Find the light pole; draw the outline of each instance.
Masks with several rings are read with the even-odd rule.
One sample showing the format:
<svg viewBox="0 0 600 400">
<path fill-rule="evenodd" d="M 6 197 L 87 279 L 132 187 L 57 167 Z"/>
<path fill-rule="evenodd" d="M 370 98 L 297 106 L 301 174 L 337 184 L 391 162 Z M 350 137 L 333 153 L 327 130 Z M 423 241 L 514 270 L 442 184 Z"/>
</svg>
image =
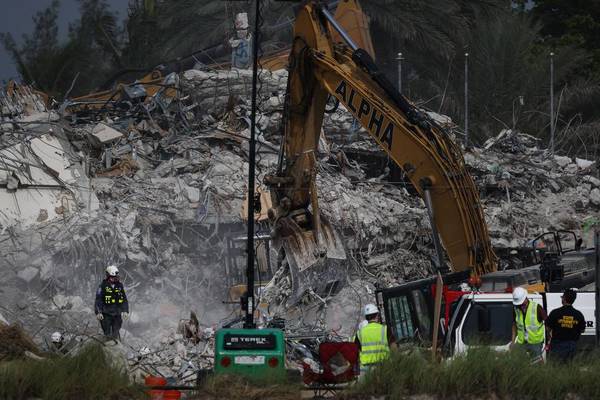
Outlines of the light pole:
<svg viewBox="0 0 600 400">
<path fill-rule="evenodd" d="M 555 130 L 554 123 L 555 120 L 554 115 L 554 87 L 553 89 L 554 83 L 554 54 L 552 51 L 550 54 L 550 146 L 551 154 L 554 155 L 554 128 Z"/>
<path fill-rule="evenodd" d="M 402 92 L 402 63 L 403 57 L 401 52 L 400 51 L 397 55 L 398 65 L 398 89 L 401 94 Z"/>
<path fill-rule="evenodd" d="M 465 148 L 469 148 L 469 130 L 468 132 L 469 124 L 468 116 L 469 118 L 468 107 L 468 60 L 469 54 L 467 51 L 465 54 L 464 73 L 465 77 L 464 78 L 464 106 L 465 112 L 464 116 L 465 124 Z"/>
<path fill-rule="evenodd" d="M 258 49 L 261 39 L 259 26 L 260 14 L 260 0 L 255 0 L 255 10 L 254 33 L 252 83 L 251 116 L 251 121 L 249 147 L 249 174 L 248 197 L 248 208 L 247 245 L 246 249 L 247 253 L 247 267 L 246 271 L 247 279 L 247 289 L 246 296 L 244 328 L 249 329 L 255 328 L 254 317 L 254 259 L 255 255 L 254 240 L 255 233 L 254 220 L 254 196 L 256 153 L 255 154 L 256 142 L 256 120 L 258 69 Z"/>
</svg>

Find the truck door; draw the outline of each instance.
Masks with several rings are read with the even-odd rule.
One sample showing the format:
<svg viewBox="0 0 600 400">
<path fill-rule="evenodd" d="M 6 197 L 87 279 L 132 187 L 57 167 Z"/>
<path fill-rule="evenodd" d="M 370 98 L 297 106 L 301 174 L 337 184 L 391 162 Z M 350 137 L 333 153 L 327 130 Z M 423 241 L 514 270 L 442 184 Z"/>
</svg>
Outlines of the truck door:
<svg viewBox="0 0 600 400">
<path fill-rule="evenodd" d="M 499 351 L 504 351 L 508 350 L 512 336 L 513 312 L 513 306 L 511 301 L 487 299 L 484 300 L 476 298 L 472 299 L 455 333 L 454 354 L 460 354 L 465 353 L 470 347 L 477 346 L 487 346 Z"/>
</svg>

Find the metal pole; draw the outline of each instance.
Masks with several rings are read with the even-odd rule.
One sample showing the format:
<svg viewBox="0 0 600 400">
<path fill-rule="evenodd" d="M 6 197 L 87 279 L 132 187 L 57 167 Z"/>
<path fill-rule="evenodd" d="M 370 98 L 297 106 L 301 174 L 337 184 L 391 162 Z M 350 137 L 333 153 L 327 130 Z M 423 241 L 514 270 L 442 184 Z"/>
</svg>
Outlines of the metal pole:
<svg viewBox="0 0 600 400">
<path fill-rule="evenodd" d="M 555 121 L 554 114 L 554 87 L 553 89 L 554 83 L 554 54 L 552 51 L 550 54 L 550 136 L 551 134 L 550 141 L 550 146 L 551 154 L 554 155 L 554 119 Z"/>
<path fill-rule="evenodd" d="M 465 112 L 464 110 L 465 138 L 465 148 L 469 148 L 469 121 L 468 116 L 469 118 L 468 107 L 468 61 L 469 53 L 465 53 L 464 76 L 465 74 L 464 81 L 464 104 Z"/>
<path fill-rule="evenodd" d="M 398 89 L 401 94 L 402 92 L 402 61 L 403 59 L 402 54 L 400 51 L 397 56 L 398 64 Z"/>
<path fill-rule="evenodd" d="M 596 347 L 600 346 L 600 231 L 596 230 L 594 234 L 595 256 L 595 323 L 595 337 Z"/>
<path fill-rule="evenodd" d="M 254 229 L 254 202 L 255 166 L 256 156 L 255 151 L 256 143 L 255 139 L 256 135 L 256 115 L 258 66 L 258 49 L 260 41 L 259 22 L 260 4 L 260 0 L 255 0 L 255 16 L 254 27 L 253 50 L 252 94 L 251 105 L 251 120 L 249 150 L 249 183 L 248 192 L 248 219 L 247 244 L 246 248 L 247 254 L 247 298 L 244 327 L 246 329 L 251 329 L 255 328 L 253 316 L 254 310 L 254 260 L 255 256 L 254 239 L 255 234 Z"/>
<path fill-rule="evenodd" d="M 443 271 L 445 270 L 443 253 L 436 224 L 435 223 L 435 217 L 432 202 L 430 188 L 431 190 L 431 183 L 428 178 L 421 182 L 421 187 L 424 193 L 424 198 L 427 209 L 430 222 L 432 229 L 432 234 L 435 248 L 438 260 L 438 271 Z"/>
<path fill-rule="evenodd" d="M 320 10 L 325 18 L 327 19 L 332 26 L 340 35 L 346 42 L 350 48 L 354 51 L 358 50 L 359 48 L 358 46 L 349 35 L 338 23 L 333 16 L 325 7 L 321 7 Z"/>
</svg>

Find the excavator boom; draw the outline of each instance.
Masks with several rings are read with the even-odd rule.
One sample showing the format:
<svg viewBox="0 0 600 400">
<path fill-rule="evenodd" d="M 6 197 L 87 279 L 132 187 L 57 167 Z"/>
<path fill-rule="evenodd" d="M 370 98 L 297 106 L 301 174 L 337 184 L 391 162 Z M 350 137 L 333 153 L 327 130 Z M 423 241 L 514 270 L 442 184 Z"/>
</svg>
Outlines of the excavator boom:
<svg viewBox="0 0 600 400">
<path fill-rule="evenodd" d="M 334 96 L 360 123 L 387 154 L 404 172 L 421 196 L 426 199 L 434 212 L 434 221 L 454 271 L 473 269 L 478 275 L 495 270 L 496 263 L 477 190 L 466 168 L 461 149 L 446 133 L 395 89 L 377 68 L 369 52 L 358 47 L 353 37 L 317 1 L 311 1 L 301 9 L 296 19 L 293 47 L 290 53 L 287 101 L 284 118 L 284 133 L 278 173 L 266 181 L 271 184 L 274 210 L 271 214 L 276 233 L 281 237 L 288 261 L 318 258 L 340 259 L 341 244 L 335 232 L 320 215 L 315 180 L 317 147 L 328 95 Z M 351 7 L 361 9 L 355 0 L 341 1 L 340 6 Z M 304 262 L 292 261 L 290 267 L 301 264 L 304 271 L 309 268 Z M 306 254 L 306 249 L 312 250 L 313 254 Z"/>
</svg>

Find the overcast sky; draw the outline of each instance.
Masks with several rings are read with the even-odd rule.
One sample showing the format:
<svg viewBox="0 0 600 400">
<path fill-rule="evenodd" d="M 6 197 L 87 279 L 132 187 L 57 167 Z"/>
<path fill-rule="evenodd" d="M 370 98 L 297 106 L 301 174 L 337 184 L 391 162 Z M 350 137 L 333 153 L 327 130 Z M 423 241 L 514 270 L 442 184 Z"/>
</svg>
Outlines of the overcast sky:
<svg viewBox="0 0 600 400">
<path fill-rule="evenodd" d="M 33 28 L 33 23 L 32 18 L 36 12 L 47 7 L 53 0 L 0 0 L 1 9 L 0 16 L 0 32 L 10 32 L 16 40 L 20 42 L 23 34 L 32 32 Z M 77 19 L 79 15 L 78 4 L 77 0 L 60 0 L 61 5 L 59 13 L 59 34 L 63 39 L 67 33 L 69 23 Z M 0 47 L 0 80 L 18 76 L 15 67 L 1 44 Z M 107 0 L 113 9 L 118 12 L 119 17 L 123 20 L 127 13 L 128 0 Z"/>
</svg>

